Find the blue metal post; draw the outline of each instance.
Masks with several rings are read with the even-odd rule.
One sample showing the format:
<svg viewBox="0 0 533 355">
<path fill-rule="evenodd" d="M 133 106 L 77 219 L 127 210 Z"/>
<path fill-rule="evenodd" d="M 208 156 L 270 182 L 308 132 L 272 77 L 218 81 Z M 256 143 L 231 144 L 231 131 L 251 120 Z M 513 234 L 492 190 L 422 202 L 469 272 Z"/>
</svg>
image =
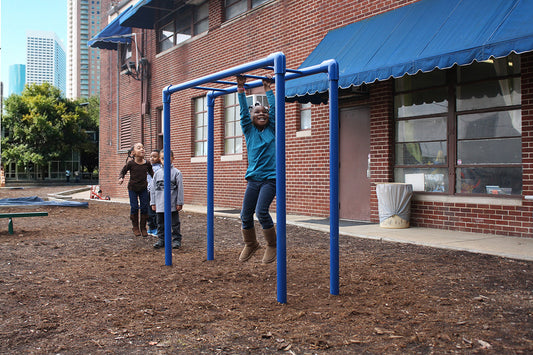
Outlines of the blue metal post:
<svg viewBox="0 0 533 355">
<path fill-rule="evenodd" d="M 276 135 L 276 197 L 277 251 L 277 299 L 279 303 L 287 303 L 286 272 L 286 177 L 285 154 L 285 81 L 286 63 L 284 55 L 277 55 L 274 61 L 274 68 L 276 95 L 275 119 Z"/>
<path fill-rule="evenodd" d="M 207 141 L 208 139 L 207 156 L 207 260 L 214 260 L 214 109 L 215 97 L 212 92 L 207 93 L 208 122 L 207 126 L 208 132 Z"/>
<path fill-rule="evenodd" d="M 330 126 L 330 293 L 334 295 L 339 295 L 339 133 L 338 110 L 338 83 L 339 71 L 337 61 L 331 61 L 328 66 L 329 90 L 329 104 Z"/>
<path fill-rule="evenodd" d="M 164 145 L 163 143 L 164 155 L 164 199 L 165 203 L 164 210 L 165 250 L 165 265 L 169 266 L 172 265 L 171 226 L 171 202 L 170 179 L 171 166 L 170 149 L 170 98 L 169 87 L 163 89 L 163 137 Z"/>
</svg>

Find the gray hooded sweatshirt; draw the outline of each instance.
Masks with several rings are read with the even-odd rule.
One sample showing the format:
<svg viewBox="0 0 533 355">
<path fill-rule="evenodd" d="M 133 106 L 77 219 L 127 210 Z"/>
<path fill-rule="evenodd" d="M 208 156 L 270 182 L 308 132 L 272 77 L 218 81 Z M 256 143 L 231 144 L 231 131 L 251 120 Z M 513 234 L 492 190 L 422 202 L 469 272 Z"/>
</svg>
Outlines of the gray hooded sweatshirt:
<svg viewBox="0 0 533 355">
<path fill-rule="evenodd" d="M 156 206 L 156 213 L 164 213 L 164 169 L 163 167 L 154 174 L 150 191 L 150 204 Z M 171 205 L 171 210 L 172 212 L 176 211 L 176 206 L 183 205 L 184 196 L 182 175 L 180 171 L 171 164 L 170 175 Z"/>
</svg>

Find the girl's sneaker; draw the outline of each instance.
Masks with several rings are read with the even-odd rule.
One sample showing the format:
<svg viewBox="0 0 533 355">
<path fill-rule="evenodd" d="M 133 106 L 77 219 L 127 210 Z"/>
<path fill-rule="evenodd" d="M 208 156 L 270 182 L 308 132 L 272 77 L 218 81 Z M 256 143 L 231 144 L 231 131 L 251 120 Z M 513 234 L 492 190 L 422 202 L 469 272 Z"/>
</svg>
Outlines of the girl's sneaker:
<svg viewBox="0 0 533 355">
<path fill-rule="evenodd" d="M 149 229 L 148 232 L 149 235 L 155 237 L 157 237 L 157 229 Z"/>
</svg>

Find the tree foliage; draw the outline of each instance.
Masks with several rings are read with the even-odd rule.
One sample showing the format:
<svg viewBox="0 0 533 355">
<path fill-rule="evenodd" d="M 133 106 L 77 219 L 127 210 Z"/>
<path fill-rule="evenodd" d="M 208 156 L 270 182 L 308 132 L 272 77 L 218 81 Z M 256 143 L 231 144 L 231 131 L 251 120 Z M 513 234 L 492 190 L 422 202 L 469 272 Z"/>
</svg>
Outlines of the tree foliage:
<svg viewBox="0 0 533 355">
<path fill-rule="evenodd" d="M 86 130 L 84 131 L 94 133 L 88 136 L 91 137 L 98 137 L 99 129 L 99 96 L 92 96 L 87 100 L 82 98 L 82 102 L 78 102 L 78 107 L 85 107 L 80 114 L 83 122 L 81 126 Z M 98 140 L 95 141 L 90 139 L 81 145 L 81 165 L 89 172 L 93 172 L 98 166 L 99 160 L 98 162 L 99 153 Z"/>
<path fill-rule="evenodd" d="M 48 83 L 27 85 L 20 96 L 15 94 L 8 97 L 5 102 L 5 113 L 2 120 L 5 136 L 2 140 L 2 160 L 3 164 L 15 162 L 17 166 L 25 166 L 32 164 L 43 167 L 50 161 L 69 159 L 73 150 L 80 151 L 83 157 L 85 151 L 95 151 L 97 156 L 98 147 L 91 146 L 87 131 L 98 131 L 98 115 L 90 114 L 91 102 L 94 107 L 99 98 L 89 100 L 88 107 L 83 106 L 81 101 L 63 98 L 59 89 Z"/>
</svg>

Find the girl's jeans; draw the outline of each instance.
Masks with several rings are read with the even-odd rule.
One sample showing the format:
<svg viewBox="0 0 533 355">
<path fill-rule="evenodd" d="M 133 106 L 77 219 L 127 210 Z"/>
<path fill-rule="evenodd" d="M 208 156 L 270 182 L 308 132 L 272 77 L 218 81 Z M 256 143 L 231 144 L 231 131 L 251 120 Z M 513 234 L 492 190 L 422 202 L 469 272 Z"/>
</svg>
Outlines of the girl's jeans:
<svg viewBox="0 0 533 355">
<path fill-rule="evenodd" d="M 268 229 L 274 226 L 273 221 L 269 213 L 269 207 L 273 200 L 276 194 L 276 182 L 275 178 L 270 180 L 262 181 L 248 181 L 243 200 L 241 215 L 242 229 L 249 229 L 254 228 L 254 219 L 253 217 L 254 211 L 263 229 Z"/>
<path fill-rule="evenodd" d="M 128 189 L 129 194 L 130 206 L 130 214 L 137 214 L 140 208 L 141 214 L 147 215 L 149 206 L 149 197 L 147 189 L 137 192 Z"/>
</svg>

